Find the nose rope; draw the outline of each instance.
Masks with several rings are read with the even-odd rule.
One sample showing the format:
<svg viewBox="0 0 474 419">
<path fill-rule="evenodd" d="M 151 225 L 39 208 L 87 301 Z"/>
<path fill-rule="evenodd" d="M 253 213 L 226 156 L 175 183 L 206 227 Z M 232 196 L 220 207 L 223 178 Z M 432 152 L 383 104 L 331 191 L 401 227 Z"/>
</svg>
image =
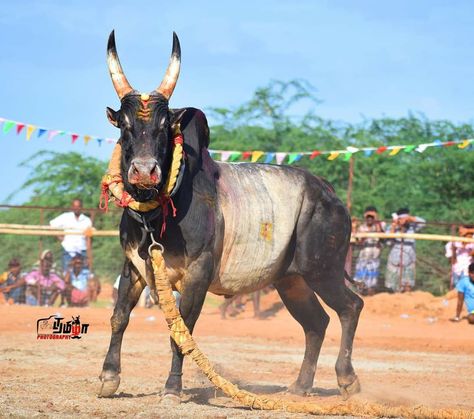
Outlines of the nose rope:
<svg viewBox="0 0 474 419">
<path fill-rule="evenodd" d="M 160 193 L 155 199 L 142 202 L 135 199 L 128 193 L 124 189 L 123 180 L 121 174 L 121 146 L 118 142 L 113 151 L 109 164 L 107 173 L 103 177 L 101 185 L 101 193 L 99 203 L 99 208 L 107 213 L 109 200 L 111 200 L 118 206 L 123 208 L 127 207 L 139 212 L 149 212 L 161 206 L 163 214 L 163 220 L 160 237 L 162 237 L 166 229 L 166 219 L 169 214 L 169 206 L 171 206 L 172 216 L 175 217 L 177 210 L 171 197 L 177 184 L 177 180 L 181 170 L 183 155 L 183 137 L 178 127 L 173 140 L 172 160 L 167 179 Z"/>
</svg>

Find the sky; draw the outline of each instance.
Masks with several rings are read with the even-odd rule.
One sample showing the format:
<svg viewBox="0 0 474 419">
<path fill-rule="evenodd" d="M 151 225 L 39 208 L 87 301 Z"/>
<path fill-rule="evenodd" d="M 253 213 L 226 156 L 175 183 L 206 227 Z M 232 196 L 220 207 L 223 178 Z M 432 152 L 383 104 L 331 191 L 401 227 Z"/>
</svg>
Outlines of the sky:
<svg viewBox="0 0 474 419">
<path fill-rule="evenodd" d="M 118 53 L 128 80 L 138 91 L 149 92 L 159 85 L 166 69 L 171 49 L 173 30 L 179 35 L 182 52 L 181 74 L 170 104 L 174 107 L 194 106 L 205 110 L 211 107 L 234 107 L 250 99 L 256 88 L 264 86 L 271 80 L 305 79 L 315 86 L 321 103 L 315 110 L 322 117 L 356 123 L 364 119 L 384 116 L 401 117 L 411 112 L 420 112 L 432 119 L 447 119 L 457 122 L 473 122 L 474 92 L 474 53 L 472 47 L 474 36 L 474 5 L 473 1 L 401 0 L 396 2 L 335 0 L 327 1 L 312 0 L 284 1 L 277 0 L 203 1 L 174 0 L 124 1 L 12 1 L 0 0 L 0 117 L 48 128 L 107 138 L 117 138 L 118 130 L 108 123 L 105 113 L 106 106 L 118 109 L 119 102 L 109 77 L 105 57 L 107 39 L 111 30 L 115 29 Z M 57 136 L 50 141 L 34 132 L 28 142 L 25 137 L 26 129 L 17 136 L 14 129 L 5 135 L 0 128 L 1 161 L 0 204 L 7 203 L 7 197 L 14 193 L 8 203 L 22 203 L 27 199 L 29 191 L 21 191 L 21 185 L 28 179 L 29 169 L 17 167 L 39 150 L 75 151 L 107 160 L 113 145 L 91 141 L 86 145 L 81 137 L 73 145 L 69 136 Z"/>
</svg>

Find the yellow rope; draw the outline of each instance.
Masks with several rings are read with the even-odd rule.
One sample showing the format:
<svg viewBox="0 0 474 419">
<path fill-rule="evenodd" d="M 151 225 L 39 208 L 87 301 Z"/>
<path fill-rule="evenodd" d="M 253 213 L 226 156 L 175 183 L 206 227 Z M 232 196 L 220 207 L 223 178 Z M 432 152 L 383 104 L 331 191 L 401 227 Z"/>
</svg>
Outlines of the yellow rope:
<svg viewBox="0 0 474 419">
<path fill-rule="evenodd" d="M 461 419 L 474 418 L 474 413 L 461 410 L 442 409 L 436 410 L 421 406 L 415 407 L 390 407 L 375 403 L 363 403 L 355 401 L 343 402 L 332 404 L 317 405 L 313 403 L 303 403 L 279 400 L 263 397 L 241 389 L 229 381 L 217 374 L 207 357 L 200 351 L 182 318 L 177 307 L 170 283 L 168 279 L 165 263 L 161 250 L 157 248 L 151 248 L 151 258 L 156 289 L 159 299 L 159 307 L 163 312 L 172 338 L 176 343 L 182 353 L 191 357 L 201 370 L 217 388 L 221 389 L 226 395 L 248 407 L 263 410 L 280 410 L 297 413 L 306 413 L 318 415 L 346 415 L 372 417 L 395 417 L 443 419 L 448 418 L 457 418 Z"/>
<path fill-rule="evenodd" d="M 143 212 L 147 212 L 156 208 L 161 204 L 155 200 L 141 202 L 136 200 L 130 196 L 125 192 L 120 170 L 121 162 L 121 155 L 122 151 L 121 146 L 118 142 L 113 151 L 109 164 L 108 169 L 102 180 L 102 184 L 106 186 L 112 197 L 119 203 L 124 204 L 124 199 L 127 207 L 136 211 Z M 168 198 L 171 194 L 176 184 L 182 162 L 183 154 L 183 147 L 182 143 L 177 141 L 174 143 L 171 167 L 164 188 L 164 195 Z M 176 135 L 180 135 L 178 129 Z"/>
</svg>

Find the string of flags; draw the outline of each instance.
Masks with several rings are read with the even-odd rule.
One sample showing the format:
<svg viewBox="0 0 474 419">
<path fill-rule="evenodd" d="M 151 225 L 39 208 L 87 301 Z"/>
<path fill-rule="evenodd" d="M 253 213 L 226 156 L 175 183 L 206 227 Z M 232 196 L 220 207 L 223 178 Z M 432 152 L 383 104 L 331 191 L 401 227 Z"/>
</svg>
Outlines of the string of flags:
<svg viewBox="0 0 474 419">
<path fill-rule="evenodd" d="M 297 152 L 268 152 L 256 150 L 250 151 L 209 150 L 212 157 L 223 162 L 230 162 L 245 161 L 269 163 L 275 162 L 279 165 L 284 163 L 290 165 L 298 162 L 304 157 L 308 157 L 311 161 L 320 156 L 330 161 L 339 160 L 349 161 L 353 155 L 358 154 L 368 157 L 375 155 L 383 155 L 391 157 L 395 156 L 401 152 L 408 153 L 415 152 L 422 153 L 429 148 L 438 147 L 438 148 L 455 147 L 459 149 L 473 149 L 474 139 L 466 139 L 450 141 L 442 141 L 437 139 L 430 143 L 369 147 L 359 147 L 349 146 L 344 149 L 336 150 L 316 150 Z M 36 138 L 43 137 L 50 141 L 57 137 L 70 138 L 72 145 L 82 138 L 86 145 L 92 140 L 96 141 L 100 147 L 104 141 L 109 144 L 116 144 L 116 139 L 101 137 L 90 135 L 82 135 L 69 131 L 49 129 L 35 125 L 2 118 L 0 116 L 0 126 L 2 133 L 7 134 L 14 129 L 19 136 L 24 130 L 27 141 L 30 141 L 36 132 Z"/>
</svg>

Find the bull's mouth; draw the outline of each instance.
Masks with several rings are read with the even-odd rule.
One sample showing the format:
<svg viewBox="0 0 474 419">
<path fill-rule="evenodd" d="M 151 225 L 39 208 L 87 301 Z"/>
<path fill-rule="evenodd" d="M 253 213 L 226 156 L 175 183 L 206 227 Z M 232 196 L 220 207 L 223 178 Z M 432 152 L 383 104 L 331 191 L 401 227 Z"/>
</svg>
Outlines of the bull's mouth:
<svg viewBox="0 0 474 419">
<path fill-rule="evenodd" d="M 149 180 L 135 179 L 129 179 L 129 183 L 135 187 L 142 190 L 146 190 L 157 189 L 160 182 L 156 181 Z"/>
</svg>

